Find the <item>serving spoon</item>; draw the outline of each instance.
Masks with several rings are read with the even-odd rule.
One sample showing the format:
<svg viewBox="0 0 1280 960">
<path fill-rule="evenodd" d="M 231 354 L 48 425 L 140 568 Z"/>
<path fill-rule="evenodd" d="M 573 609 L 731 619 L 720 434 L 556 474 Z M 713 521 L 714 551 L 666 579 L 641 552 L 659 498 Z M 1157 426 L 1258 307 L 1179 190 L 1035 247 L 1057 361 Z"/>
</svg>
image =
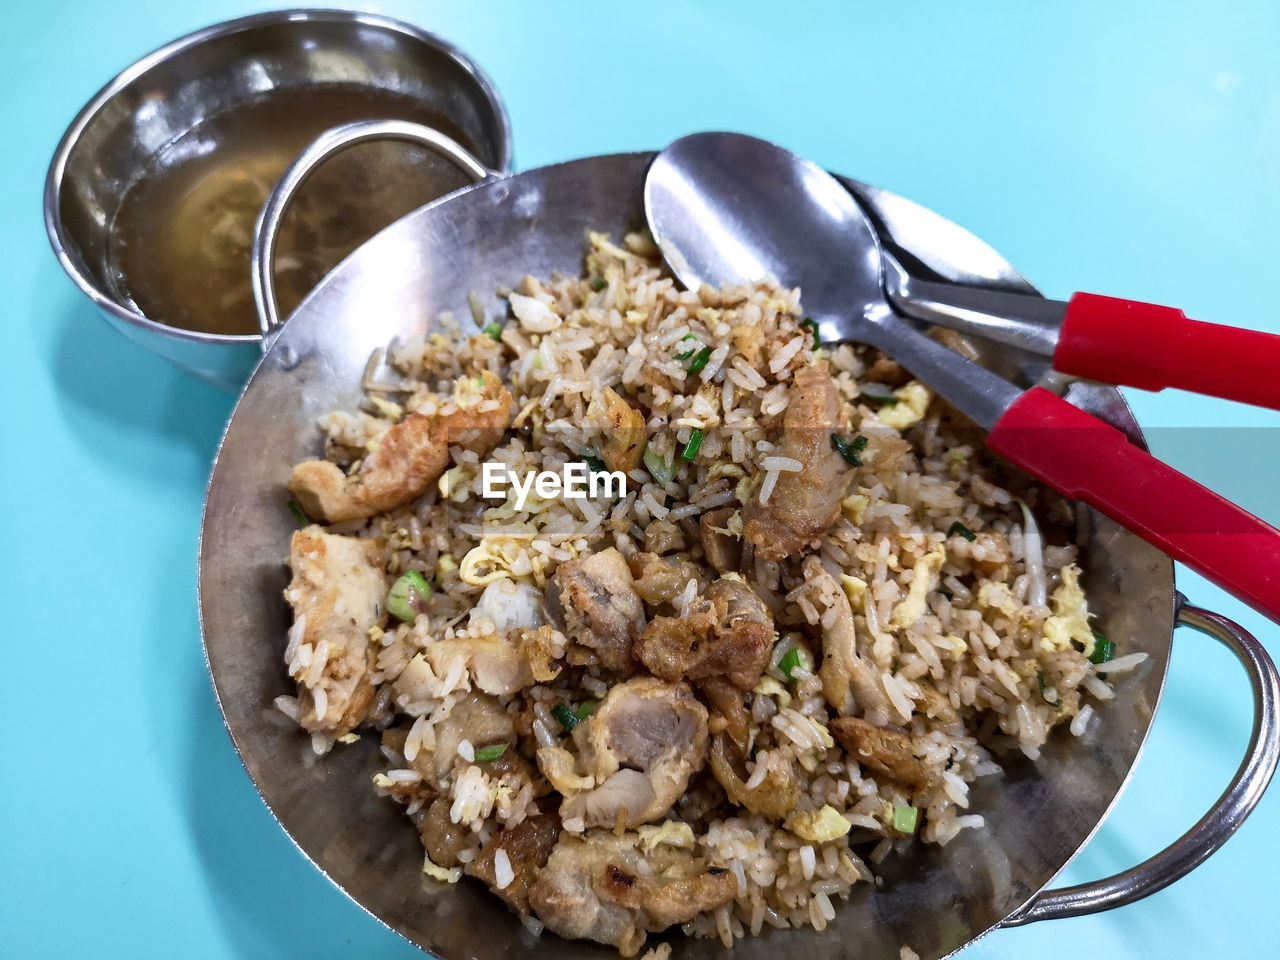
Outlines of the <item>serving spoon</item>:
<svg viewBox="0 0 1280 960">
<path fill-rule="evenodd" d="M 1131 444 L 1123 433 L 1040 386 L 1025 391 L 901 321 L 885 296 L 883 252 L 877 234 L 852 195 L 819 166 L 767 141 L 732 133 L 701 133 L 676 140 L 656 157 L 646 177 L 644 203 L 650 230 L 674 274 L 687 287 L 754 284 L 771 277 L 788 287 L 798 286 L 822 342 L 856 341 L 872 345 L 892 357 L 987 431 L 986 447 L 1066 496 L 1086 502 L 1280 623 L 1280 531 Z"/>
</svg>

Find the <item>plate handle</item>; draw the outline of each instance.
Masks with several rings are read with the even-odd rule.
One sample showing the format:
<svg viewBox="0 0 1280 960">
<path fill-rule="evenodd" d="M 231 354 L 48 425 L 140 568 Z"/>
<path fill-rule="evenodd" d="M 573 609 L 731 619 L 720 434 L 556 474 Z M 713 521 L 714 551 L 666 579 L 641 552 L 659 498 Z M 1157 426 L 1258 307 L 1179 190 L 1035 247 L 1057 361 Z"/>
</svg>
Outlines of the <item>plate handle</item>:
<svg viewBox="0 0 1280 960">
<path fill-rule="evenodd" d="M 267 350 L 282 322 L 276 297 L 274 263 L 279 230 L 285 213 L 294 196 L 319 165 L 332 156 L 359 143 L 375 140 L 396 140 L 414 143 L 432 150 L 449 160 L 475 182 L 501 176 L 499 172 L 488 168 L 455 140 L 429 126 L 402 120 L 381 119 L 356 121 L 335 127 L 318 136 L 286 170 L 271 192 L 257 220 L 251 255 L 252 287 L 263 337 L 263 351 Z"/>
<path fill-rule="evenodd" d="M 1178 624 L 1189 626 L 1222 642 L 1236 655 L 1249 675 L 1254 701 L 1253 732 L 1243 760 L 1225 792 L 1190 830 L 1159 853 L 1129 870 L 1101 880 L 1040 893 L 1001 923 L 1002 927 L 1018 926 L 1042 920 L 1088 915 L 1132 903 L 1159 891 L 1196 868 L 1225 843 L 1255 808 L 1275 772 L 1280 754 L 1280 727 L 1276 713 L 1280 702 L 1280 680 L 1275 665 L 1258 640 L 1240 626 L 1222 615 L 1189 605 L 1179 595 Z"/>
</svg>

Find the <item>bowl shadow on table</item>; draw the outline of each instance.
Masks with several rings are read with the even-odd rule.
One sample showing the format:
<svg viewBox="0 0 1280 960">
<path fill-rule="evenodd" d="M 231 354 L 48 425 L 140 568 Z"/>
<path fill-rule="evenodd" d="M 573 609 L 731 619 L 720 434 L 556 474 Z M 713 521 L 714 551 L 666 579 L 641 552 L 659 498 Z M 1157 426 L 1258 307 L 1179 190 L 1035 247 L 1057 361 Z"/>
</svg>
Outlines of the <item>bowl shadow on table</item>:
<svg viewBox="0 0 1280 960">
<path fill-rule="evenodd" d="M 206 474 L 236 399 L 194 378 L 110 328 L 92 305 L 67 291 L 54 311 L 45 348 L 68 428 L 84 447 L 115 469 L 142 474 L 156 481 L 167 481 L 174 475 L 156 471 L 150 458 L 138 455 L 139 447 L 158 437 L 182 446 L 196 459 L 193 468 Z"/>
<path fill-rule="evenodd" d="M 419 958 L 424 954 L 360 912 L 359 908 L 345 899 L 296 849 L 268 811 L 241 764 L 224 727 L 206 674 L 183 678 L 189 696 L 187 750 L 179 774 L 183 778 L 186 815 L 214 909 L 235 957 L 274 957 L 303 956 L 314 958 L 364 956 Z M 185 639 L 198 643 L 196 635 Z"/>
</svg>

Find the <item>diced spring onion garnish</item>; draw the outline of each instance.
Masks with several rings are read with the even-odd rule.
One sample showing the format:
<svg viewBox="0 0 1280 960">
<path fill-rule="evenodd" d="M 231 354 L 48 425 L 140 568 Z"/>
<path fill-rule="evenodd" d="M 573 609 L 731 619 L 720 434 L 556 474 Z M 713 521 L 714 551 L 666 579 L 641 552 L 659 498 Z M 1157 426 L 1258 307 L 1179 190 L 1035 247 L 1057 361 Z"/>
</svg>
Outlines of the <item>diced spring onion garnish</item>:
<svg viewBox="0 0 1280 960">
<path fill-rule="evenodd" d="M 892 826 L 895 831 L 905 834 L 914 834 L 918 826 L 920 810 L 914 806 L 894 805 L 892 815 Z"/>
<path fill-rule="evenodd" d="M 633 523 L 628 531 L 628 535 L 634 540 L 639 543 L 643 543 L 645 539 L 645 533 L 638 525 Z"/>
<path fill-rule="evenodd" d="M 591 290 L 598 292 L 604 289 L 607 285 L 606 281 L 602 278 L 598 277 L 593 277 L 590 281 Z"/>
<path fill-rule="evenodd" d="M 402 574 L 392 587 L 387 600 L 388 613 L 405 623 L 414 623 L 417 614 L 426 612 L 428 601 L 432 594 L 432 588 L 418 571 L 410 570 Z"/>
<path fill-rule="evenodd" d="M 474 750 L 474 761 L 477 763 L 490 763 L 496 760 L 504 754 L 507 748 L 508 744 L 495 744 Z"/>
<path fill-rule="evenodd" d="M 813 338 L 813 349 L 816 350 L 820 347 L 820 341 L 819 326 L 817 322 L 810 317 L 805 317 L 800 325 L 811 330 Z"/>
<path fill-rule="evenodd" d="M 886 385 L 875 382 L 871 382 L 860 385 L 860 394 L 862 398 L 881 405 L 893 405 L 898 403 L 899 399 L 892 390 Z"/>
<path fill-rule="evenodd" d="M 1042 700 L 1048 705 L 1055 708 L 1061 706 L 1061 700 L 1057 697 L 1056 692 L 1053 688 L 1046 688 L 1043 672 L 1037 671 L 1037 679 L 1038 689 Z M 1045 694 L 1047 690 L 1054 694 L 1053 700 Z"/>
<path fill-rule="evenodd" d="M 794 672 L 797 668 L 812 672 L 814 667 L 814 660 L 807 648 L 798 644 L 789 648 L 778 662 L 778 669 L 791 681 L 795 681 Z"/>
<path fill-rule="evenodd" d="M 675 465 L 673 461 L 663 457 L 652 450 L 647 450 L 643 457 L 643 461 L 647 469 L 660 486 L 664 486 L 670 482 L 675 472 Z"/>
<path fill-rule="evenodd" d="M 664 504 L 663 504 L 666 509 L 670 509 L 675 505 L 675 500 L 672 495 L 668 494 L 664 499 Z"/>
<path fill-rule="evenodd" d="M 949 537 L 958 535 L 970 542 L 974 542 L 977 535 L 969 528 L 958 520 L 952 524 L 948 530 L 947 535 Z"/>
<path fill-rule="evenodd" d="M 831 445 L 851 467 L 859 467 L 863 465 L 858 452 L 865 447 L 865 438 L 861 437 L 850 440 L 838 433 L 832 432 L 831 437 Z M 857 440 L 863 440 L 862 445 L 858 444 Z"/>
<path fill-rule="evenodd" d="M 588 452 L 584 451 L 581 455 L 584 462 L 592 472 L 607 472 L 607 466 L 602 460 Z"/>
<path fill-rule="evenodd" d="M 783 656 L 778 665 L 780 670 L 784 673 L 789 680 L 793 679 L 793 671 L 800 666 L 800 658 L 798 650 L 793 647 Z"/>
<path fill-rule="evenodd" d="M 1095 641 L 1094 649 L 1089 659 L 1092 663 L 1100 665 L 1109 661 L 1114 657 L 1115 644 L 1102 632 L 1095 629 L 1092 631 Z"/>
<path fill-rule="evenodd" d="M 575 716 L 580 720 L 586 720 L 594 713 L 599 701 L 594 700 L 586 700 L 573 711 Z"/>
<path fill-rule="evenodd" d="M 708 363 L 712 353 L 711 347 L 703 347 L 694 357 L 687 368 L 690 375 L 699 373 Z"/>
<path fill-rule="evenodd" d="M 705 432 L 699 429 L 694 429 L 691 433 L 690 438 L 681 453 L 681 457 L 686 461 L 693 461 L 696 457 L 703 441 L 705 437 Z"/>
<path fill-rule="evenodd" d="M 298 502 L 294 499 L 289 499 L 286 505 L 292 515 L 299 526 L 304 528 L 310 524 L 309 518 L 308 518 Z"/>
<path fill-rule="evenodd" d="M 675 355 L 674 359 L 680 361 L 684 361 L 694 356 L 698 348 L 695 347 Z M 694 334 L 690 333 L 683 336 L 680 342 L 692 340 L 696 342 L 700 342 Z"/>
<path fill-rule="evenodd" d="M 581 720 L 563 703 L 558 703 L 550 709 L 552 716 L 559 722 L 566 732 L 571 731 Z"/>
<path fill-rule="evenodd" d="M 501 340 L 503 325 L 497 322 L 492 322 L 482 329 L 482 333 L 497 341 Z"/>
</svg>

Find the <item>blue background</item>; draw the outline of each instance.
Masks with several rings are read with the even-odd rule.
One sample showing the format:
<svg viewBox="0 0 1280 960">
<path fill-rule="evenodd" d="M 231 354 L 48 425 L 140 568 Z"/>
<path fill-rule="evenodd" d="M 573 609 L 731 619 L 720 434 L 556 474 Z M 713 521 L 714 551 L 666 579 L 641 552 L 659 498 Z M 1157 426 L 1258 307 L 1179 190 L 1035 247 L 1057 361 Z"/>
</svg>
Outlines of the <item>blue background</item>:
<svg viewBox="0 0 1280 960">
<path fill-rule="evenodd" d="M 6 3 L 0 62 L 4 140 L 0 150 L 0 258 L 5 294 L 0 386 L 10 434 L 0 448 L 5 514 L 0 576 L 4 615 L 0 707 L 5 759 L 0 798 L 0 954 L 16 957 L 418 957 L 417 951 L 362 913 L 301 858 L 258 799 L 224 732 L 205 673 L 195 614 L 195 546 L 206 474 L 232 400 L 176 371 L 109 329 L 65 280 L 48 249 L 40 216 L 42 177 L 57 139 L 80 105 L 122 66 L 180 33 L 259 8 L 246 2 Z M 735 128 L 781 141 L 831 168 L 908 195 L 956 219 L 995 245 L 1050 296 L 1082 288 L 1176 304 L 1193 316 L 1280 332 L 1277 228 L 1280 223 L 1280 5 L 1271 2 L 1189 3 L 1007 3 L 535 3 L 376 3 L 457 43 L 489 71 L 508 102 L 521 169 L 587 154 L 655 147 L 696 128 Z M 995 933 L 964 953 L 966 960 L 1274 955 L 1280 926 L 1272 864 L 1280 850 L 1280 790 L 1274 792 L 1222 852 L 1168 891 L 1113 913 Z M 1148 748 L 1118 809 L 1062 879 L 1074 883 L 1127 867 L 1173 839 L 1198 818 L 1229 778 L 1247 742 L 1250 708 L 1242 672 L 1212 641 L 1179 631 L 1167 693 Z M 1280 415 L 1183 394 L 1129 394 L 1158 455 L 1279 523 Z M 1183 592 L 1239 620 L 1280 651 L 1275 627 L 1181 569 Z"/>
</svg>

